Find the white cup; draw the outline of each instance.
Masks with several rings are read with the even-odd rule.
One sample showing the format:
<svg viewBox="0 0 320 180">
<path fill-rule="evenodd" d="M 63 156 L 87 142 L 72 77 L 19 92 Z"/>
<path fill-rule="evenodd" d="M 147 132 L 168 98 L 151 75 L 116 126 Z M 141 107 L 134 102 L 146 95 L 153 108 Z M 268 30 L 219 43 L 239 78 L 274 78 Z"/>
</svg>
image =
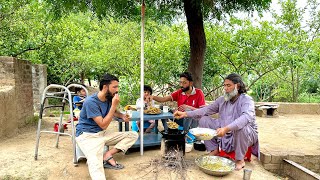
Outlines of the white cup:
<svg viewBox="0 0 320 180">
<path fill-rule="evenodd" d="M 166 113 L 169 111 L 169 107 L 167 106 L 163 106 L 163 112 Z"/>
<path fill-rule="evenodd" d="M 125 113 L 126 114 L 129 116 L 130 119 L 132 116 L 132 110 L 126 110 Z"/>
</svg>

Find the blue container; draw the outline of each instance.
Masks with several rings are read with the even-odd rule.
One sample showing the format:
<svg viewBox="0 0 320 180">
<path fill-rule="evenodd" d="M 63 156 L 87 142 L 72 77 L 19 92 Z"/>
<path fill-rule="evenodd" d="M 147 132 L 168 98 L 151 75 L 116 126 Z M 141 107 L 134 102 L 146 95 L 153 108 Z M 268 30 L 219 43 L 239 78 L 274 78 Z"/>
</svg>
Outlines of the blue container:
<svg viewBox="0 0 320 180">
<path fill-rule="evenodd" d="M 187 138 L 186 139 L 187 143 L 193 143 L 196 139 L 194 135 L 192 135 L 189 131 L 187 134 Z"/>
<path fill-rule="evenodd" d="M 134 131 L 138 132 L 139 130 L 138 126 L 136 121 L 132 121 L 132 126 L 131 127 L 132 131 Z M 147 129 L 150 125 L 151 124 L 147 121 L 145 121 L 144 124 L 144 129 Z"/>
</svg>

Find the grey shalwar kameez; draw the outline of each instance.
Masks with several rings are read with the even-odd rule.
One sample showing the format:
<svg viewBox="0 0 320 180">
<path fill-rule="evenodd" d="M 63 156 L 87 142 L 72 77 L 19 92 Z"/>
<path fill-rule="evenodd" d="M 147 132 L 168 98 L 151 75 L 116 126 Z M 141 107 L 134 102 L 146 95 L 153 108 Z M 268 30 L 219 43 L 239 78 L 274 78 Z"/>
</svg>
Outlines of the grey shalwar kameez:
<svg viewBox="0 0 320 180">
<path fill-rule="evenodd" d="M 194 117 L 201 118 L 199 123 L 199 127 L 203 127 L 207 128 L 216 129 L 226 126 L 232 130 L 222 137 L 222 138 L 205 141 L 206 148 L 208 151 L 212 151 L 218 149 L 220 144 L 222 150 L 226 152 L 230 152 L 235 151 L 235 156 L 236 160 L 243 160 L 246 153 L 248 149 L 248 147 L 252 146 L 252 154 L 256 155 L 259 159 L 259 149 L 258 136 L 257 125 L 255 119 L 255 111 L 253 99 L 249 96 L 245 94 L 241 94 L 234 102 L 229 101 L 225 101 L 223 96 L 219 98 L 211 104 L 200 109 L 195 110 L 187 112 L 188 117 Z M 219 114 L 219 118 L 217 120 L 210 116 L 217 113 Z"/>
</svg>

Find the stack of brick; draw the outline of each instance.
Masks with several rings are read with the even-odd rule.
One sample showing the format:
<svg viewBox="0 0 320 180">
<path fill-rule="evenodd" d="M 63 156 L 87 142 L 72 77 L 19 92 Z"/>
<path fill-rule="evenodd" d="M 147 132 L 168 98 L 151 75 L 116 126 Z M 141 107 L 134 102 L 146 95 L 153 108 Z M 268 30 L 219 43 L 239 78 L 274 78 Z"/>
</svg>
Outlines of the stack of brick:
<svg viewBox="0 0 320 180">
<path fill-rule="evenodd" d="M 262 149 L 260 153 L 261 157 L 260 158 L 262 164 L 265 169 L 273 173 L 275 173 L 281 175 L 285 175 L 284 169 L 285 163 L 284 159 L 286 159 L 294 162 L 302 166 L 311 171 L 316 173 L 320 173 L 320 154 L 318 155 L 306 155 L 301 153 L 293 152 L 286 152 L 274 151 L 270 152 L 264 149 Z"/>
</svg>

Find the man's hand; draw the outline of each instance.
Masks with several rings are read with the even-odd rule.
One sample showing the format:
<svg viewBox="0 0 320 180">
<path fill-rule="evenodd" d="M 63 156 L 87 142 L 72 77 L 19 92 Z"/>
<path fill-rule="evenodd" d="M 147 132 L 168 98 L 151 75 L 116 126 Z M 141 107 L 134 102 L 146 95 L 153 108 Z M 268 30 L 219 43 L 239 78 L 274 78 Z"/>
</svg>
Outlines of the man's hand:
<svg viewBox="0 0 320 180">
<path fill-rule="evenodd" d="M 230 131 L 231 130 L 227 127 L 222 127 L 224 128 L 218 128 L 217 131 L 217 136 L 219 137 L 223 137 L 226 133 Z"/>
<path fill-rule="evenodd" d="M 116 107 L 117 107 L 120 101 L 120 98 L 118 94 L 114 94 L 116 95 L 112 98 L 112 105 Z"/>
<path fill-rule="evenodd" d="M 124 122 L 129 122 L 131 118 L 130 119 L 129 115 L 125 114 L 122 114 L 122 117 L 120 118 L 122 118 Z"/>
<path fill-rule="evenodd" d="M 145 97 L 145 101 L 148 103 L 152 102 L 153 98 L 153 96 L 151 95 L 149 95 Z"/>
<path fill-rule="evenodd" d="M 190 106 L 188 105 L 184 104 L 179 107 L 182 107 L 183 111 L 188 111 L 198 109 L 193 107 L 194 106 Z"/>
<path fill-rule="evenodd" d="M 175 110 L 174 114 L 173 114 L 175 119 L 179 119 L 187 117 L 187 113 L 186 112 L 176 111 Z"/>
</svg>

